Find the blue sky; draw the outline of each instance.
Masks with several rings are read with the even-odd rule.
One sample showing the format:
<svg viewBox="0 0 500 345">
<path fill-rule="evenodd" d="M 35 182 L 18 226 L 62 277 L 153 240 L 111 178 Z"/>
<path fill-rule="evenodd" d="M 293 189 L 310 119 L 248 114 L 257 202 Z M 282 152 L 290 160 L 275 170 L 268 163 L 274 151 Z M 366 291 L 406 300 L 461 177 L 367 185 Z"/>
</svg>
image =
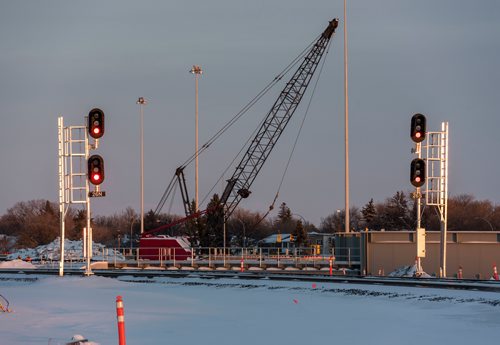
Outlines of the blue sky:
<svg viewBox="0 0 500 345">
<path fill-rule="evenodd" d="M 299 0 L 244 1 L 236 0 L 194 1 L 43 1 L 2 1 L 0 15 L 0 117 L 0 156 L 3 162 L 0 183 L 0 214 L 19 201 L 43 198 L 58 201 L 57 153 L 57 117 L 63 115 L 67 125 L 80 125 L 91 108 L 100 106 L 106 113 L 106 133 L 97 152 L 105 158 L 107 198 L 92 200 L 94 214 L 111 214 L 127 207 L 139 208 L 139 109 L 135 102 L 140 95 L 149 100 L 145 110 L 145 209 L 155 208 L 174 171 L 194 150 L 194 78 L 188 72 L 193 64 L 200 64 L 205 72 L 200 80 L 200 144 L 204 142 L 234 115 L 327 26 L 330 19 L 343 16 L 343 1 Z M 477 198 L 499 202 L 500 142 L 498 138 L 500 99 L 500 3 L 492 0 L 466 1 L 359 0 L 348 3 L 351 193 L 352 205 L 362 206 L 371 199 L 382 201 L 399 190 L 410 191 L 409 168 L 412 144 L 409 137 L 410 117 L 418 111 L 427 115 L 429 130 L 439 130 L 442 121 L 450 122 L 450 195 L 470 193 Z M 343 23 L 335 36 L 297 148 L 278 201 L 287 203 L 294 212 L 319 225 L 320 220 L 344 205 L 343 88 Z M 200 159 L 200 196 L 204 196 L 274 102 L 275 92 L 262 102 L 238 125 Z M 252 195 L 240 205 L 248 209 L 264 211 L 272 201 L 304 111 L 301 106 L 255 182 Z M 194 192 L 194 166 L 186 170 L 191 196 Z M 177 199 L 173 212 L 182 213 Z"/>
</svg>

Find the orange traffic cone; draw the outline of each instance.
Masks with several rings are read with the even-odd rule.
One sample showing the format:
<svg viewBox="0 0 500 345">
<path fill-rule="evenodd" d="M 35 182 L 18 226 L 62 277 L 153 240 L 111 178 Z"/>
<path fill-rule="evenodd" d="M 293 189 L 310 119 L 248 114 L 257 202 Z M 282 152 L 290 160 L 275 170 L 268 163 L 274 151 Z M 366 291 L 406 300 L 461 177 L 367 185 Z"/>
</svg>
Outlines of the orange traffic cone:
<svg viewBox="0 0 500 345">
<path fill-rule="evenodd" d="M 117 323 L 118 327 L 119 345 L 126 345 L 125 327 L 124 314 L 123 301 L 122 296 L 117 296 L 116 300 Z"/>
</svg>

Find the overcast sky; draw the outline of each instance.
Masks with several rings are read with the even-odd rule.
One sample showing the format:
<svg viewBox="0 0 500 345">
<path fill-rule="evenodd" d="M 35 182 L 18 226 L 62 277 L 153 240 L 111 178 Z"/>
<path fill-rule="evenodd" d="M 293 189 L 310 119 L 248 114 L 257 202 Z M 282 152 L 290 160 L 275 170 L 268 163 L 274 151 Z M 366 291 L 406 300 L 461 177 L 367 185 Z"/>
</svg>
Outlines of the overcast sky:
<svg viewBox="0 0 500 345">
<path fill-rule="evenodd" d="M 145 209 L 154 209 L 175 170 L 194 150 L 194 76 L 188 73 L 193 64 L 200 64 L 204 71 L 199 83 L 200 146 L 252 98 L 325 29 L 332 17 L 340 17 L 341 23 L 335 35 L 301 136 L 277 203 L 286 202 L 292 211 L 319 225 L 321 219 L 344 206 L 343 0 L 324 0 L 102 1 L 2 1 L 0 5 L 0 110 L 2 122 L 0 129 L 0 155 L 2 159 L 0 215 L 19 201 L 38 199 L 58 201 L 57 116 L 63 116 L 66 125 L 82 125 L 90 109 L 97 106 L 106 112 L 106 133 L 97 152 L 105 158 L 106 179 L 101 188 L 107 192 L 107 197 L 92 200 L 93 214 L 110 215 L 129 206 L 139 210 L 140 191 L 139 110 L 136 100 L 141 95 L 149 101 L 145 108 Z M 449 195 L 466 193 L 498 203 L 500 188 L 499 130 L 500 122 L 500 2 L 493 0 L 464 1 L 460 0 L 359 0 L 349 1 L 348 12 L 351 204 L 361 207 L 371 199 L 383 201 L 399 190 L 410 191 L 409 171 L 412 143 L 409 137 L 410 117 L 419 111 L 428 117 L 428 130 L 438 131 L 442 121 L 450 121 Z M 272 105 L 281 86 L 200 158 L 200 196 L 204 197 Z M 254 184 L 251 197 L 239 205 L 251 210 L 265 211 L 274 197 L 305 109 L 306 97 Z M 190 193 L 194 196 L 194 165 L 186 169 Z M 181 201 L 175 200 L 172 212 L 181 213 Z"/>
</svg>

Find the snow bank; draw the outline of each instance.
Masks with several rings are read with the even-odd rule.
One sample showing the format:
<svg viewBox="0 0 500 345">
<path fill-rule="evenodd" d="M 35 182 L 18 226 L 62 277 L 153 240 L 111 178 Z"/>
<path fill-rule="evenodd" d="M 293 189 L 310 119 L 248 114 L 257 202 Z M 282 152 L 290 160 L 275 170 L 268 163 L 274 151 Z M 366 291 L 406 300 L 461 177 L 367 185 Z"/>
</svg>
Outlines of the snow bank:
<svg viewBox="0 0 500 345">
<path fill-rule="evenodd" d="M 91 342 L 83 336 L 81 335 L 74 335 L 71 339 L 72 342 L 76 341 L 80 341 L 80 344 L 83 345 L 99 345 L 99 343 Z"/>
<path fill-rule="evenodd" d="M 418 272 L 417 274 L 417 266 L 415 263 L 414 265 L 404 266 L 399 268 L 392 272 L 387 275 L 390 277 L 409 277 L 428 278 L 432 278 L 432 276 L 431 276 L 425 272 Z"/>
<path fill-rule="evenodd" d="M 26 268 L 33 269 L 37 267 L 28 262 L 23 261 L 23 260 L 16 259 L 10 261 L 0 262 L 0 268 Z"/>
<path fill-rule="evenodd" d="M 60 241 L 59 237 L 52 242 L 46 245 L 42 245 L 35 248 L 21 249 L 7 256 L 7 260 L 20 259 L 25 259 L 29 257 L 33 260 L 37 261 L 44 260 L 51 260 L 58 261 L 60 258 Z M 112 258 L 122 262 L 125 258 L 118 252 L 113 249 L 109 249 L 104 245 L 99 243 L 93 242 L 93 246 L 92 255 L 94 260 L 104 260 Z M 75 260 L 73 261 L 83 260 L 82 240 L 74 241 L 66 239 L 64 243 L 65 251 L 65 260 Z"/>
</svg>

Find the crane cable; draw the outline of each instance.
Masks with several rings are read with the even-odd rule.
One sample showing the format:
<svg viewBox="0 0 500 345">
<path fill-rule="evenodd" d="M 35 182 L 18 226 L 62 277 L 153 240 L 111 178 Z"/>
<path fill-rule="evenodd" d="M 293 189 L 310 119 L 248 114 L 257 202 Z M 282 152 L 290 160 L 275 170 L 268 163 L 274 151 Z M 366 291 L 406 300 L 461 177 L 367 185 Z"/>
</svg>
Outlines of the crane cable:
<svg viewBox="0 0 500 345">
<path fill-rule="evenodd" d="M 230 120 L 217 132 L 196 152 L 191 155 L 182 165 L 183 168 L 190 164 L 193 160 L 203 152 L 235 123 L 256 103 L 273 87 L 301 60 L 306 54 L 309 50 L 311 46 L 315 44 L 319 36 L 318 36 L 295 58 L 268 84 L 249 102 Z"/>
<path fill-rule="evenodd" d="M 247 113 L 250 108 L 254 105 L 276 85 L 290 70 L 296 66 L 298 62 L 302 60 L 307 54 L 310 49 L 316 42 L 319 37 L 319 34 L 315 39 L 294 58 L 276 77 L 270 82 L 229 121 L 204 144 L 183 163 L 179 168 L 183 169 L 194 161 L 196 157 L 205 151 L 221 136 L 243 116 Z M 255 135 L 255 133 L 265 120 L 265 116 L 257 128 L 252 133 L 241 149 L 219 177 L 217 181 L 207 194 L 202 200 L 203 204 L 209 196 L 220 182 L 250 141 Z M 160 200 L 155 210 L 155 214 L 159 214 L 164 205 L 175 187 L 174 182 L 176 176 L 174 175 L 169 183 Z"/>
<path fill-rule="evenodd" d="M 300 52 L 298 56 L 291 61 L 273 80 L 269 83 L 228 122 L 217 132 L 196 152 L 189 157 L 179 168 L 183 169 L 193 161 L 198 156 L 207 149 L 224 133 L 242 117 L 256 103 L 288 73 L 307 53 L 310 48 L 317 40 L 319 36 L 317 36 L 309 45 Z M 170 181 L 159 202 L 155 210 L 155 214 L 159 214 L 164 205 L 175 187 L 174 182 L 176 176 L 174 175 Z M 216 186 L 222 179 L 225 174 L 229 169 L 251 139 L 257 130 L 256 128 L 253 134 L 249 138 L 240 151 L 227 167 L 214 185 L 207 194 L 202 201 L 202 203 L 206 201 L 207 197 L 212 193 Z M 261 124 L 265 120 L 265 116 L 261 122 Z"/>
<path fill-rule="evenodd" d="M 227 166 L 217 180 L 210 190 L 207 193 L 204 198 L 203 198 L 201 203 L 203 203 L 209 198 L 211 194 L 214 190 L 219 182 L 223 179 L 227 172 L 233 165 L 235 162 L 240 156 L 251 140 L 255 137 L 256 133 L 258 130 L 262 125 L 266 118 L 264 117 L 259 124 L 250 135 L 239 151 L 232 160 Z"/>
<path fill-rule="evenodd" d="M 175 181 L 176 175 L 174 174 L 162 196 L 154 212 L 154 214 L 158 215 L 167 200 L 175 187 L 174 183 Z"/>
<path fill-rule="evenodd" d="M 198 155 L 206 149 L 239 119 L 256 103 L 273 87 L 294 67 L 306 56 L 312 45 L 316 43 L 318 36 L 295 58 L 287 66 L 255 97 L 234 117 L 205 144 L 202 147 L 199 151 Z M 266 119 L 265 115 L 258 125 L 250 135 L 239 151 L 223 171 L 217 180 L 201 201 L 203 204 L 210 196 L 229 170 L 247 147 L 249 143 L 255 136 L 257 131 L 259 130 Z M 184 163 L 183 167 L 192 162 L 196 155 L 195 153 Z"/>
</svg>

